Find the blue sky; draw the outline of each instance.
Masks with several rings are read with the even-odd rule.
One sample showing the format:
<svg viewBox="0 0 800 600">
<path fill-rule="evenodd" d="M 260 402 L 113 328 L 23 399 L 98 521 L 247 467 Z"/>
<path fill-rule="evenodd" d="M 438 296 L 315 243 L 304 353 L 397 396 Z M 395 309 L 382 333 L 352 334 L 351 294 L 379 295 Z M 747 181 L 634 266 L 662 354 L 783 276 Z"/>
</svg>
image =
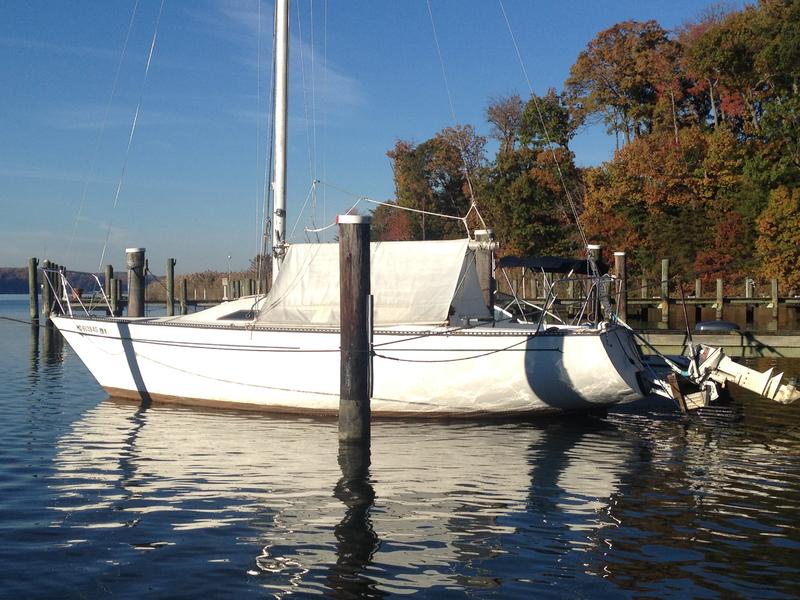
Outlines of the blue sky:
<svg viewBox="0 0 800 600">
<path fill-rule="evenodd" d="M 0 7 L 0 266 L 22 266 L 30 255 L 55 260 L 77 270 L 97 270 L 107 234 L 106 261 L 122 268 L 125 246 L 145 246 L 153 271 L 159 274 L 167 257 L 177 257 L 177 272 L 217 269 L 244 268 L 258 248 L 257 208 L 262 194 L 273 8 L 270 0 L 261 1 L 261 55 L 259 60 L 259 0 L 165 0 L 153 57 L 145 87 L 142 80 L 161 0 L 63 1 L 7 0 Z M 329 184 L 317 188 L 315 213 L 309 203 L 292 239 L 302 242 L 304 225 L 325 225 L 361 196 L 387 200 L 393 196 L 392 172 L 385 153 L 398 138 L 422 142 L 453 121 L 425 0 L 300 0 L 292 5 L 288 228 L 292 230 L 315 177 Z M 626 19 L 655 19 L 668 30 L 692 19 L 713 3 L 703 0 L 639 1 L 634 0 L 551 2 L 528 0 L 503 0 L 534 89 L 541 93 L 552 87 L 560 90 L 578 54 L 599 31 Z M 488 134 L 483 112 L 492 98 L 529 91 L 497 0 L 430 0 L 456 118 Z M 580 165 L 595 165 L 611 157 L 615 141 L 596 128 L 579 133 L 571 146 Z M 141 97 L 141 108 L 130 152 L 126 153 L 134 113 Z M 121 52 L 132 21 L 126 53 Z"/>
</svg>

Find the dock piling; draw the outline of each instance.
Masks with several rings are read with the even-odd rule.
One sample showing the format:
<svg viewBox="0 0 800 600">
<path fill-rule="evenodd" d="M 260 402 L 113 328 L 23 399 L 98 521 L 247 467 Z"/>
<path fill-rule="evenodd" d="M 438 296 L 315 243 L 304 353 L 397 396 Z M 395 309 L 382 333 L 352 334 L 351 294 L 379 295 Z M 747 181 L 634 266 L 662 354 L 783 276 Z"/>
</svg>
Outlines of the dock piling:
<svg viewBox="0 0 800 600">
<path fill-rule="evenodd" d="M 337 220 L 339 224 L 340 315 L 341 347 L 340 394 L 338 429 L 340 442 L 370 444 L 370 365 L 371 361 L 369 300 L 370 288 L 370 217 L 357 215 L 340 215 Z"/>
<path fill-rule="evenodd" d="M 38 296 L 39 292 L 38 273 L 38 259 L 34 257 L 29 259 L 28 274 L 29 299 L 30 311 L 30 318 L 33 325 L 38 325 L 39 321 L 39 303 Z"/>
<path fill-rule="evenodd" d="M 496 285 L 494 276 L 493 253 L 491 248 L 495 238 L 495 234 L 493 229 L 481 229 L 474 232 L 476 242 L 480 245 L 475 251 L 476 267 L 484 302 L 489 310 L 493 312 L 495 289 Z"/>
<path fill-rule="evenodd" d="M 670 277 L 669 273 L 670 265 L 670 259 L 666 258 L 661 260 L 661 317 L 659 325 L 660 328 L 669 328 L 669 314 L 670 310 L 669 293 L 669 285 Z"/>
<path fill-rule="evenodd" d="M 166 262 L 166 316 L 174 316 L 174 300 L 175 296 L 174 291 L 174 268 L 177 260 L 173 258 L 168 258 Z"/>
<path fill-rule="evenodd" d="M 614 252 L 615 273 L 619 281 L 620 289 L 617 304 L 617 314 L 624 321 L 627 317 L 627 282 L 626 253 L 623 251 Z"/>
<path fill-rule="evenodd" d="M 129 317 L 144 317 L 144 299 L 144 276 L 145 248 L 126 248 L 126 261 L 128 269 L 128 294 L 127 313 Z"/>
<path fill-rule="evenodd" d="M 181 315 L 185 315 L 188 314 L 187 288 L 187 280 L 185 276 L 181 281 L 180 286 L 180 305 Z"/>
</svg>

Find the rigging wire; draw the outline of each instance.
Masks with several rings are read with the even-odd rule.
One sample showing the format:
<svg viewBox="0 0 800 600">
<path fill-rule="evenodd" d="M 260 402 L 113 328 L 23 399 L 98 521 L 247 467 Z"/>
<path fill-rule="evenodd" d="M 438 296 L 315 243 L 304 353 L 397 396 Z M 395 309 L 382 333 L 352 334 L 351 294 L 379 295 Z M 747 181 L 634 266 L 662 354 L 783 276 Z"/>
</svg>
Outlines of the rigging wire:
<svg viewBox="0 0 800 600">
<path fill-rule="evenodd" d="M 430 2 L 430 0 L 426 0 L 427 8 L 430 20 L 436 49 L 450 108 L 451 118 L 457 127 L 459 124 L 455 111 L 450 88 L 447 77 L 443 58 Z M 463 142 L 457 132 L 456 137 L 462 162 L 464 166 L 464 172 L 470 197 L 471 204 L 476 204 L 476 202 L 468 165 L 466 158 L 466 149 Z"/>
<path fill-rule="evenodd" d="M 545 123 L 538 98 L 536 96 L 525 66 L 518 44 L 509 20 L 502 0 L 498 0 L 499 5 L 512 41 L 518 60 L 536 109 L 538 117 L 544 133 L 546 142 L 549 149 L 558 174 L 559 179 L 573 214 L 576 226 L 583 242 L 585 249 L 588 245 L 588 241 L 579 220 L 577 209 L 571 193 L 566 183 L 566 180 L 555 152 L 548 129 Z M 594 265 L 593 270 L 597 271 L 596 265 Z M 599 277 L 599 272 L 595 274 Z"/>
<path fill-rule="evenodd" d="M 367 196 L 359 195 L 329 183 L 321 181 L 316 181 L 315 184 L 320 184 L 324 187 L 329 187 L 349 196 L 356 198 L 356 202 L 347 210 L 345 214 L 350 214 L 361 202 L 365 202 L 394 209 L 447 219 L 461 221 L 464 225 L 469 238 L 469 230 L 467 220 L 470 213 L 473 209 L 472 206 L 465 216 L 457 216 L 403 206 L 390 202 L 375 200 Z M 319 228 L 305 228 L 305 231 L 311 233 L 319 233 L 331 228 L 338 224 L 335 219 L 333 222 Z"/>
<path fill-rule="evenodd" d="M 72 233 L 66 251 L 67 263 L 71 256 L 71 252 L 77 231 L 78 223 L 82 215 L 87 195 L 89 182 L 94 174 L 97 158 L 100 151 L 112 104 L 115 97 L 120 74 L 138 8 L 139 0 L 136 0 L 134 4 L 128 27 L 115 74 L 109 99 L 105 109 L 101 127 L 98 133 L 88 172 L 84 182 L 78 210 L 73 225 Z"/>
<path fill-rule="evenodd" d="M 118 204 L 120 194 L 126 171 L 135 132 L 143 100 L 144 92 L 156 44 L 157 35 L 164 6 L 166 0 L 161 0 L 158 14 L 155 25 L 146 63 L 145 71 L 140 89 L 140 93 L 131 127 L 120 177 L 117 185 L 111 214 L 99 263 L 98 270 L 102 269 L 102 267 L 108 244 L 113 224 L 113 213 Z"/>
<path fill-rule="evenodd" d="M 298 29 L 301 74 L 301 78 L 303 94 L 303 104 L 306 129 L 306 136 L 308 167 L 309 176 L 313 181 L 315 178 L 314 167 L 315 161 L 313 139 L 312 132 L 313 128 L 313 114 L 309 116 L 309 110 L 308 87 L 306 81 L 305 53 L 304 50 L 302 20 L 300 10 L 300 2 L 296 2 L 297 25 Z M 313 82 L 313 71 L 309 77 Z M 312 52 L 313 54 L 313 39 L 312 41 Z"/>
</svg>

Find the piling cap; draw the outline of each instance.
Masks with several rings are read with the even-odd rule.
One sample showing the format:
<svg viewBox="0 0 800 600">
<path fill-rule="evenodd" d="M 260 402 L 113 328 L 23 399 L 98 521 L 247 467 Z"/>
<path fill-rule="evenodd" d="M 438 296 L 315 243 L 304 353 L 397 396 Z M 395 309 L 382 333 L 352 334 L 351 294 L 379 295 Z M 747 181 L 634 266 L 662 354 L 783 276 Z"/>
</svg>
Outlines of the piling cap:
<svg viewBox="0 0 800 600">
<path fill-rule="evenodd" d="M 135 247 L 131 248 L 126 248 L 125 252 L 128 253 L 141 253 L 145 252 L 145 248 L 143 247 Z"/>
<path fill-rule="evenodd" d="M 344 215 L 337 215 L 337 224 L 367 224 L 371 223 L 371 216 L 355 215 L 346 214 Z"/>
</svg>

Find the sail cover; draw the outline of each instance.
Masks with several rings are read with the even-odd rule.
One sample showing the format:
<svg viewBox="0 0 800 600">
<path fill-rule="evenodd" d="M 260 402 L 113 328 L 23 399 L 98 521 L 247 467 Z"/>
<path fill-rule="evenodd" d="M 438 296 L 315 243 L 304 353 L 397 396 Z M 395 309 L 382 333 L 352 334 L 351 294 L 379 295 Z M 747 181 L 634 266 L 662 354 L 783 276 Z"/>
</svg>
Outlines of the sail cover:
<svg viewBox="0 0 800 600">
<path fill-rule="evenodd" d="M 447 321 L 451 312 L 457 316 L 488 316 L 488 310 L 483 301 L 475 266 L 474 252 L 468 250 L 468 239 L 450 241 L 398 242 L 371 242 L 371 292 L 374 297 L 374 325 L 379 326 L 410 324 L 439 324 Z M 278 276 L 258 316 L 258 322 L 269 324 L 339 326 L 339 245 L 334 243 L 319 244 L 294 244 L 289 247 Z"/>
</svg>

